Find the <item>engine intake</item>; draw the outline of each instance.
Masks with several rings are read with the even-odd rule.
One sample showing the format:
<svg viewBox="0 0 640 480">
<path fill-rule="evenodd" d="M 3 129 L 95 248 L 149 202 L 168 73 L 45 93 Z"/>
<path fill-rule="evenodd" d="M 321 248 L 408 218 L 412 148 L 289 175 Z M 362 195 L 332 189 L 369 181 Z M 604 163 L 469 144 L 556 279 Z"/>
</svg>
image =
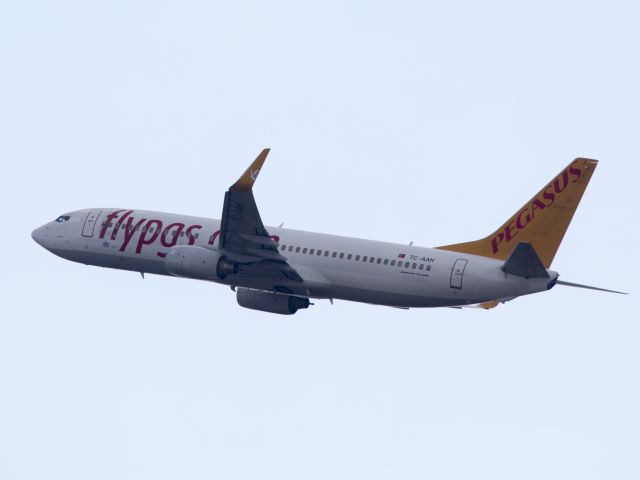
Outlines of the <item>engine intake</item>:
<svg viewBox="0 0 640 480">
<path fill-rule="evenodd" d="M 214 280 L 223 279 L 230 274 L 237 273 L 237 265 L 224 257 L 222 253 L 218 251 L 197 246 L 178 246 L 171 249 L 167 254 L 165 258 L 165 268 L 167 272 L 175 276 L 207 280 Z"/>
<path fill-rule="evenodd" d="M 237 288 L 237 303 L 241 306 L 245 308 L 273 313 L 285 315 L 290 315 L 294 314 L 300 309 L 304 309 L 308 308 L 310 304 L 309 299 L 305 298 L 267 292 L 243 288 Z"/>
</svg>

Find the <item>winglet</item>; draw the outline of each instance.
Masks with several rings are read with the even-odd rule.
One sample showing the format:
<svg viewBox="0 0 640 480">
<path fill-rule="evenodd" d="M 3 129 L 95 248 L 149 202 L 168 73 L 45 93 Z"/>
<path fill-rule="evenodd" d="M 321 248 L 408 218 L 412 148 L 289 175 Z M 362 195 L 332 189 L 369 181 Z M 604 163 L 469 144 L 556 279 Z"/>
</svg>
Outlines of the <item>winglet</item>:
<svg viewBox="0 0 640 480">
<path fill-rule="evenodd" d="M 243 174 L 229 189 L 229 191 L 242 192 L 247 192 L 251 191 L 254 183 L 270 150 L 269 148 L 264 148 L 250 166 Z"/>
</svg>

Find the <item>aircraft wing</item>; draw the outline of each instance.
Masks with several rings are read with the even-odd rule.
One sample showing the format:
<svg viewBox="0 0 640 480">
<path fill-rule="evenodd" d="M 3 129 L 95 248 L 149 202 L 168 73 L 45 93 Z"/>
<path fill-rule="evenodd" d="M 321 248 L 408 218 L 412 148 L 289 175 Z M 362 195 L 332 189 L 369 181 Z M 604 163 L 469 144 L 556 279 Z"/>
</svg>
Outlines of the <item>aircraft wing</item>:
<svg viewBox="0 0 640 480">
<path fill-rule="evenodd" d="M 278 251 L 278 239 L 269 235 L 262 222 L 252 191 L 252 187 L 270 150 L 264 149 L 239 179 L 229 189 L 225 195 L 221 221 L 219 245 L 220 250 L 224 251 L 226 257 L 239 265 L 238 274 L 242 276 L 249 275 L 256 278 L 273 281 L 274 288 L 278 286 L 279 281 L 303 282 L 302 277 L 297 272 Z"/>
</svg>

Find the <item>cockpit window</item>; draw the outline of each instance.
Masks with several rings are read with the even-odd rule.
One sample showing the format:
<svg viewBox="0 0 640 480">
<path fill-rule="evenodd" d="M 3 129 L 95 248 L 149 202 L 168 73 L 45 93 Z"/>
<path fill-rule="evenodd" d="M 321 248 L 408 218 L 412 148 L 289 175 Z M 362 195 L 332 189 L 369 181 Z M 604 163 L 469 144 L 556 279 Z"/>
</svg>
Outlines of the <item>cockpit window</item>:
<svg viewBox="0 0 640 480">
<path fill-rule="evenodd" d="M 69 221 L 70 217 L 69 215 L 62 215 L 64 216 L 60 216 L 54 221 L 58 223 L 63 223 Z"/>
</svg>

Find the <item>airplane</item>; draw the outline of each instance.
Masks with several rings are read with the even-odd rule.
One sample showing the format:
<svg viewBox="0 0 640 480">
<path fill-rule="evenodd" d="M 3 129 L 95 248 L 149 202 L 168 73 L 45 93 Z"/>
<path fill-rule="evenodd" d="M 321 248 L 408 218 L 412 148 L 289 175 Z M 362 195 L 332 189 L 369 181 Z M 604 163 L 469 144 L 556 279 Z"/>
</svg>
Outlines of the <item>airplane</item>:
<svg viewBox="0 0 640 480">
<path fill-rule="evenodd" d="M 431 248 L 360 239 L 263 225 L 253 194 L 253 187 L 270 150 L 265 148 L 225 194 L 221 220 L 124 208 L 93 208 L 66 213 L 33 231 L 32 238 L 44 248 L 64 259 L 84 264 L 138 272 L 143 276 L 148 273 L 209 281 L 229 286 L 236 294 L 238 305 L 249 309 L 288 315 L 309 307 L 313 299 L 344 300 L 406 309 L 429 307 L 476 307 L 490 309 L 521 296 L 550 290 L 557 284 L 623 294 L 617 291 L 562 281 L 550 266 L 597 164 L 597 160 L 577 157 L 491 235 L 479 240 Z"/>
</svg>

